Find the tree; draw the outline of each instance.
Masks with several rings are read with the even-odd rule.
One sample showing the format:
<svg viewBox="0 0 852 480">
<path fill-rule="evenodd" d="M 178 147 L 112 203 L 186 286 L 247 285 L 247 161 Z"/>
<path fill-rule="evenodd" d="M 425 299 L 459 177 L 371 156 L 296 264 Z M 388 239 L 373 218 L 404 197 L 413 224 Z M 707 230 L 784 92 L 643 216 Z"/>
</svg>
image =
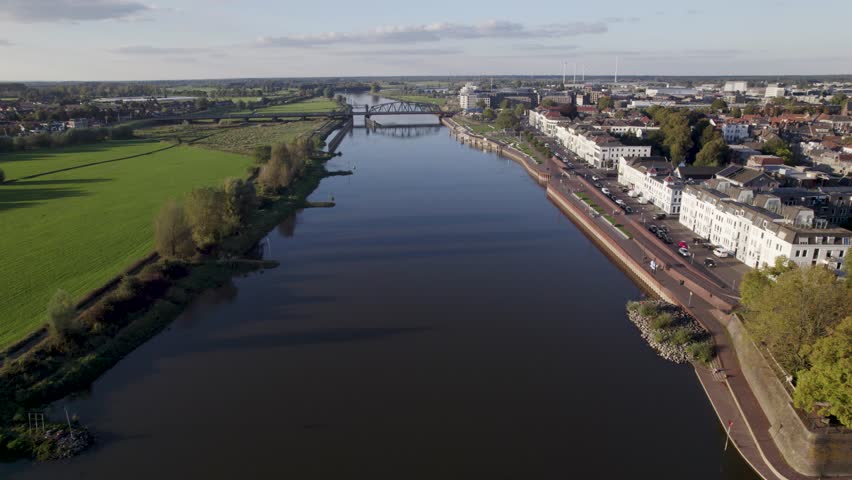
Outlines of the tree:
<svg viewBox="0 0 852 480">
<path fill-rule="evenodd" d="M 845 282 L 848 287 L 852 288 L 852 261 L 849 256 L 852 252 L 852 248 L 848 248 L 844 254 L 843 271 L 845 275 Z"/>
<path fill-rule="evenodd" d="M 494 125 L 500 129 L 509 129 L 517 127 L 519 122 L 518 118 L 514 116 L 512 112 L 508 110 L 502 110 L 497 117 Z"/>
<path fill-rule="evenodd" d="M 262 146 L 256 146 L 254 149 L 254 157 L 255 163 L 260 165 L 264 164 L 268 162 L 272 155 L 272 147 L 268 145 L 264 145 Z"/>
<path fill-rule="evenodd" d="M 487 105 L 485 100 L 484 100 L 481 99 L 476 102 L 476 106 L 479 108 L 485 108 L 486 106 Z"/>
<path fill-rule="evenodd" d="M 561 116 L 573 119 L 577 118 L 578 112 L 576 105 L 572 103 L 568 104 L 565 104 L 561 106 L 559 111 Z"/>
<path fill-rule="evenodd" d="M 848 101 L 848 96 L 844 93 L 840 92 L 832 96 L 830 103 L 834 105 L 842 105 L 846 102 Z"/>
<path fill-rule="evenodd" d="M 497 117 L 496 116 L 495 112 L 489 107 L 483 111 L 482 116 L 485 120 L 490 121 Z"/>
<path fill-rule="evenodd" d="M 747 104 L 743 111 L 744 114 L 749 115 L 753 115 L 758 113 L 759 112 L 759 108 L 757 105 L 753 104 Z"/>
<path fill-rule="evenodd" d="M 750 312 L 747 323 L 749 330 L 757 340 L 766 344 L 782 367 L 794 374 L 808 367 L 807 348 L 826 335 L 852 308 L 852 290 L 836 280 L 834 273 L 823 267 L 798 268 L 788 266 L 787 270 L 775 276 L 769 268 L 765 273 L 770 282 L 755 295 L 743 296 L 743 303 Z"/>
<path fill-rule="evenodd" d="M 526 110 L 523 104 L 519 103 L 515 107 L 513 112 L 516 117 L 520 119 L 521 118 L 522 118 L 526 111 Z"/>
<path fill-rule="evenodd" d="M 601 96 L 597 102 L 597 107 L 600 112 L 605 110 L 614 108 L 615 106 L 613 98 L 610 96 Z"/>
<path fill-rule="evenodd" d="M 209 104 L 207 98 L 203 97 L 195 99 L 195 109 L 200 111 L 205 110 L 208 108 Z"/>
<path fill-rule="evenodd" d="M 229 178 L 224 181 L 223 190 L 225 198 L 225 207 L 223 215 L 227 227 L 228 233 L 233 233 L 245 220 L 257 206 L 257 199 L 254 185 L 241 179 Z"/>
<path fill-rule="evenodd" d="M 333 91 L 331 87 L 326 87 L 323 91 L 325 97 L 330 99 L 334 97 L 334 95 Z"/>
<path fill-rule="evenodd" d="M 680 123 L 674 123 L 664 130 L 665 137 L 664 144 L 668 149 L 670 158 L 673 164 L 677 165 L 685 159 L 687 153 L 692 148 L 691 132 L 687 121 Z"/>
<path fill-rule="evenodd" d="M 74 303 L 73 298 L 67 291 L 61 289 L 56 291 L 50 300 L 47 307 L 47 321 L 50 333 L 55 338 L 61 340 L 66 340 L 77 332 L 76 315 L 76 307 Z"/>
<path fill-rule="evenodd" d="M 171 199 L 161 209 L 155 220 L 154 231 L 155 249 L 162 257 L 167 258 L 185 259 L 190 257 L 196 252 L 192 239 L 192 230 L 187 219 L 185 209 L 177 202 Z"/>
<path fill-rule="evenodd" d="M 371 82 L 371 87 L 370 89 L 371 93 L 375 94 L 380 92 L 382 88 L 381 89 L 381 85 L 377 82 L 373 82 L 372 84 Z"/>
<path fill-rule="evenodd" d="M 720 98 L 716 98 L 712 103 L 710 108 L 715 111 L 719 111 L 723 112 L 728 110 L 728 104 L 722 99 Z"/>
<path fill-rule="evenodd" d="M 817 410 L 820 415 L 833 415 L 845 426 L 852 427 L 852 316 L 848 316 L 837 325 L 829 335 L 816 341 L 808 351 L 808 359 L 812 368 L 800 372 L 794 394 L 794 406 L 810 411 Z"/>
<path fill-rule="evenodd" d="M 286 186 L 289 181 L 289 168 L 279 159 L 274 157 L 261 167 L 257 179 L 264 192 L 276 192 L 282 187 Z"/>
<path fill-rule="evenodd" d="M 765 143 L 762 149 L 762 153 L 778 156 L 783 158 L 786 165 L 794 165 L 794 153 L 786 143 L 779 138 L 774 138 Z"/>
<path fill-rule="evenodd" d="M 693 165 L 698 166 L 718 166 L 725 163 L 729 151 L 728 147 L 723 139 L 715 139 L 704 145 L 704 146 L 698 154 Z"/>
<path fill-rule="evenodd" d="M 201 187 L 192 191 L 187 199 L 185 209 L 188 220 L 192 228 L 192 237 L 196 245 L 201 249 L 206 249 L 216 244 L 222 237 L 227 228 L 224 215 L 225 198 L 224 193 L 221 189 L 210 187 Z"/>
<path fill-rule="evenodd" d="M 738 107 L 734 107 L 731 111 L 731 112 L 735 119 L 736 118 L 741 118 L 743 114 L 742 110 Z"/>
<path fill-rule="evenodd" d="M 507 99 L 505 99 L 500 103 L 499 108 L 502 109 L 509 109 L 510 107 L 510 101 Z"/>
<path fill-rule="evenodd" d="M 541 106 L 548 108 L 553 107 L 557 105 L 555 101 L 551 99 L 545 99 L 541 104 Z"/>
</svg>

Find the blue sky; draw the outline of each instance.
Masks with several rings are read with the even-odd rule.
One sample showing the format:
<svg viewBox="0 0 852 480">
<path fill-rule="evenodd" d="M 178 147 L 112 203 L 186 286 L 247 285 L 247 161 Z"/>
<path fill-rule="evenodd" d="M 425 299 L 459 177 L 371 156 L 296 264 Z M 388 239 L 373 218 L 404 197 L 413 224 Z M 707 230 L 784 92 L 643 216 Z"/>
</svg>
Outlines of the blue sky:
<svg viewBox="0 0 852 480">
<path fill-rule="evenodd" d="M 705 2 L 612 0 L 605 2 L 563 0 L 530 2 L 482 2 L 435 0 L 423 2 L 328 0 L 322 2 L 191 0 L 0 0 L 0 80 L 105 80 L 321 76 L 560 74 L 563 62 L 569 62 L 568 74 L 585 69 L 587 74 L 613 74 L 617 56 L 621 74 L 710 75 L 852 74 L 852 32 L 847 25 L 852 15 L 852 0 L 748 0 Z"/>
</svg>

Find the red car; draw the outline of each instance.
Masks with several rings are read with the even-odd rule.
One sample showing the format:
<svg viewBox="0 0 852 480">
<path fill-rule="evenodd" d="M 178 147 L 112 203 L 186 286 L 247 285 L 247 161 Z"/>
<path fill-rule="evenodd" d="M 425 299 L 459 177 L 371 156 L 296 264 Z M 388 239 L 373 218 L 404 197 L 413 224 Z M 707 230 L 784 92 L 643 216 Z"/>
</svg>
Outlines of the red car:
<svg viewBox="0 0 852 480">
<path fill-rule="evenodd" d="M 689 247 L 689 245 L 684 241 L 679 241 L 677 244 L 679 248 L 688 249 Z"/>
</svg>

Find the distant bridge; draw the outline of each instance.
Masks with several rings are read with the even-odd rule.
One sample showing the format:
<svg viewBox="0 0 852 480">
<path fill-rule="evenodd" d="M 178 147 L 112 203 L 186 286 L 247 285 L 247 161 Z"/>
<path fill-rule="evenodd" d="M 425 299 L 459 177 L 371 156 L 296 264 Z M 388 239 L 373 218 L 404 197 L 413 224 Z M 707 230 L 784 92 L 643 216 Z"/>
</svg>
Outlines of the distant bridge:
<svg viewBox="0 0 852 480">
<path fill-rule="evenodd" d="M 363 111 L 357 111 L 351 106 L 344 110 L 268 113 L 227 113 L 201 112 L 183 115 L 177 115 L 153 117 L 152 120 L 173 122 L 211 120 L 215 122 L 232 119 L 236 120 L 249 121 L 255 119 L 265 119 L 275 121 L 290 119 L 331 118 L 347 119 L 358 115 L 362 115 L 368 118 L 372 116 L 399 115 L 437 115 L 441 117 L 455 115 L 456 111 L 444 111 L 436 104 L 417 102 L 391 102 L 371 106 L 363 105 Z"/>
</svg>

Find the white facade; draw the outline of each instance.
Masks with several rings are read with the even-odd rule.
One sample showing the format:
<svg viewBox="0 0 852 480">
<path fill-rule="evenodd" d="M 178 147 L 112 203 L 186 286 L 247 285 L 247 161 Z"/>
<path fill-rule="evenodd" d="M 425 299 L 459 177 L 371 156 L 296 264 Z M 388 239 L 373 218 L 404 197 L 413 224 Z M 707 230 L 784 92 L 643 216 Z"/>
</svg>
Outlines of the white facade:
<svg viewBox="0 0 852 480">
<path fill-rule="evenodd" d="M 595 168 L 612 169 L 617 168 L 617 162 L 622 157 L 647 157 L 651 155 L 651 146 L 630 146 L 624 145 L 605 133 L 600 131 L 594 132 L 577 125 L 561 125 L 556 128 L 556 139 L 562 146 L 576 154 L 580 158 L 592 164 Z"/>
<path fill-rule="evenodd" d="M 723 137 L 726 143 L 737 143 L 749 138 L 749 125 L 744 123 L 725 123 L 721 128 Z"/>
<path fill-rule="evenodd" d="M 759 208 L 737 202 L 721 193 L 698 187 L 688 186 L 683 192 L 680 219 L 680 223 L 715 245 L 721 246 L 734 254 L 737 259 L 752 267 L 774 264 L 778 257 L 785 256 L 800 266 L 825 265 L 835 269 L 839 268 L 852 243 L 852 232 L 841 229 L 819 229 L 809 228 L 805 225 L 797 225 L 780 216 Z"/>
<path fill-rule="evenodd" d="M 622 156 L 619 160 L 618 175 L 618 183 L 628 187 L 669 215 L 676 215 L 680 213 L 683 184 L 671 175 L 670 166 L 660 170 L 648 167 L 651 162 L 637 162 Z"/>
<path fill-rule="evenodd" d="M 764 94 L 765 98 L 773 98 L 784 97 L 786 93 L 785 88 L 777 85 L 779 84 L 769 84 L 766 89 Z"/>
<path fill-rule="evenodd" d="M 460 106 L 462 110 L 477 108 L 477 103 L 480 101 L 484 101 L 486 107 L 491 107 L 490 96 L 474 93 L 468 94 L 460 94 L 459 96 Z"/>
<path fill-rule="evenodd" d="M 559 117 L 561 118 L 548 118 L 549 111 L 529 110 L 528 121 L 530 126 L 539 130 L 548 136 L 555 136 L 557 128 L 561 125 L 570 122 L 570 119 Z"/>
<path fill-rule="evenodd" d="M 748 83 L 745 81 L 727 81 L 724 86 L 724 92 L 740 92 L 745 93 L 748 89 Z"/>
</svg>

